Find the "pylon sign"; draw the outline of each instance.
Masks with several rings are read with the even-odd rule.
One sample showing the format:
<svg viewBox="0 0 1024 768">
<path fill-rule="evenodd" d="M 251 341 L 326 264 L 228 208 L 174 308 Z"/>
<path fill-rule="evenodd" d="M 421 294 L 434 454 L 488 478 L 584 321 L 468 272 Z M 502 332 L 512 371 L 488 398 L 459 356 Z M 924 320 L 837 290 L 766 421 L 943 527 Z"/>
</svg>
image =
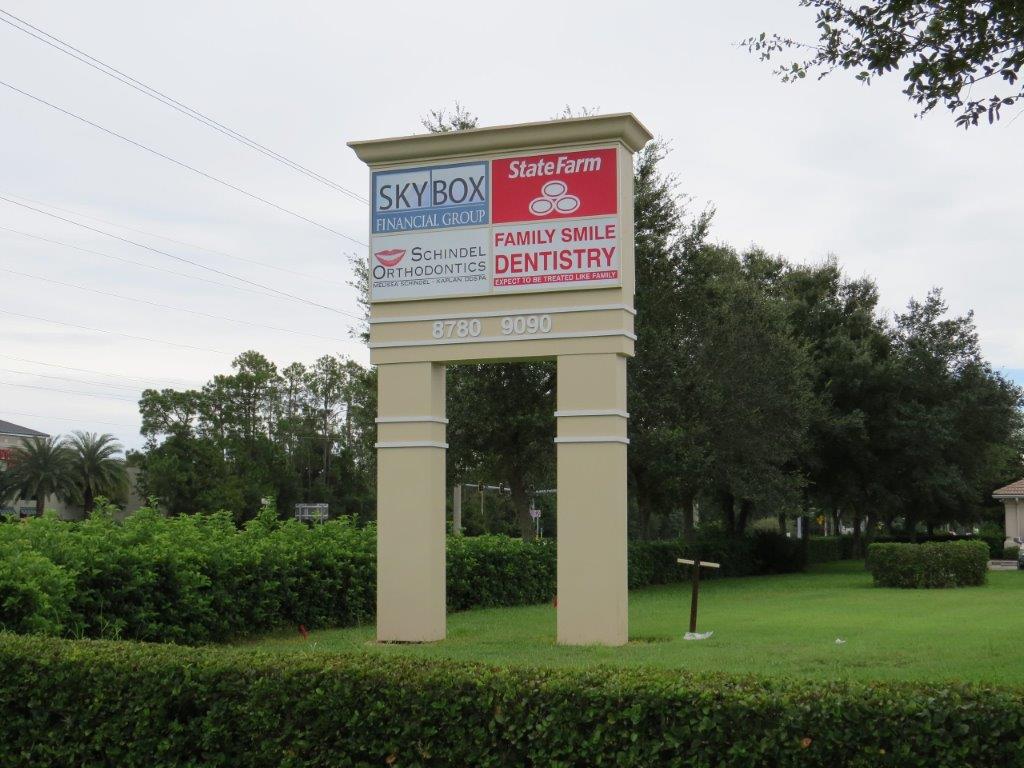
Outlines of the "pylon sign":
<svg viewBox="0 0 1024 768">
<path fill-rule="evenodd" d="M 630 113 L 351 143 L 353 150 L 370 166 L 369 357 L 378 370 L 377 636 L 380 641 L 433 641 L 445 637 L 445 462 L 446 458 L 445 363 L 555 359 L 557 379 L 558 576 L 557 638 L 560 643 L 620 645 L 628 640 L 626 520 L 626 476 L 627 434 L 626 359 L 634 354 L 633 156 L 652 136 Z"/>
</svg>

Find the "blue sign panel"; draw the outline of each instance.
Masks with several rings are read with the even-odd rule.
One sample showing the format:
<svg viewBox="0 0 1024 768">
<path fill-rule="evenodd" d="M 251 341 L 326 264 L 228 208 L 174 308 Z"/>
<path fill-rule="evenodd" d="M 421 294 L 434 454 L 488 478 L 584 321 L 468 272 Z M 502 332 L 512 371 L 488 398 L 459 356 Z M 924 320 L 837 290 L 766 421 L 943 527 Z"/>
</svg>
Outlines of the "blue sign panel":
<svg viewBox="0 0 1024 768">
<path fill-rule="evenodd" d="M 487 225 L 489 221 L 489 164 L 485 162 L 472 162 L 373 172 L 373 187 L 372 234 L 382 234 L 431 229 Z"/>
</svg>

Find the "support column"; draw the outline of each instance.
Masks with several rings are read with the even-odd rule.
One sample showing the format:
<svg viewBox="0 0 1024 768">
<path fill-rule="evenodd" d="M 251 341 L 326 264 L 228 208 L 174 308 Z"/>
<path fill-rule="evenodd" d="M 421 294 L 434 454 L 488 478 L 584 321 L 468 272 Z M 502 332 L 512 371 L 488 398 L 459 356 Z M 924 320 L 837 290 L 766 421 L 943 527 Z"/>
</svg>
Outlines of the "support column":
<svg viewBox="0 0 1024 768">
<path fill-rule="evenodd" d="M 628 641 L 627 507 L 627 465 L 626 358 L 614 353 L 558 356 L 557 361 L 557 439 L 558 528 L 557 547 L 557 637 L 559 644 L 580 645 L 590 644 L 621 645 Z"/>
<path fill-rule="evenodd" d="M 427 362 L 384 364 L 378 366 L 377 591 L 377 641 L 382 642 L 424 642 L 444 639 L 446 632 L 445 546 L 445 463 L 446 457 L 445 366 Z"/>
</svg>

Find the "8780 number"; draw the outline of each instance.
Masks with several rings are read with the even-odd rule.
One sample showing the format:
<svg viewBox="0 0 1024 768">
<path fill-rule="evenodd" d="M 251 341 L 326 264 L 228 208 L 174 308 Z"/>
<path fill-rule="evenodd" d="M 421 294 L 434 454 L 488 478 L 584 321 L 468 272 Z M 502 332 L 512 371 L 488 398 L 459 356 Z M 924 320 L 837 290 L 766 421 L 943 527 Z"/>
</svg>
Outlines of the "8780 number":
<svg viewBox="0 0 1024 768">
<path fill-rule="evenodd" d="M 437 321 L 433 323 L 432 330 L 432 335 L 434 339 L 455 338 L 467 338 L 480 336 L 481 330 L 481 321 L 478 319 L 470 319 L 468 320 L 455 320 Z"/>
</svg>

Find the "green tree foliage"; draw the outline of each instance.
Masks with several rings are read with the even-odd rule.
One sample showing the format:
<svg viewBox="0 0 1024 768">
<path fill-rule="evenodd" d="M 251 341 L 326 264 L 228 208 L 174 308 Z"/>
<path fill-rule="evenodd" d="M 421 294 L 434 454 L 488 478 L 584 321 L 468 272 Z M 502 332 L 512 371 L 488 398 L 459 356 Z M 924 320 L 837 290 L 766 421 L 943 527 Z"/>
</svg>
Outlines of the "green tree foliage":
<svg viewBox="0 0 1024 768">
<path fill-rule="evenodd" d="M 115 497 L 123 497 L 127 490 L 127 479 L 124 460 L 121 456 L 123 449 L 121 445 L 112 435 L 75 431 L 63 443 L 68 453 L 71 471 L 74 478 L 76 495 L 86 515 L 92 514 L 98 496 Z"/>
<path fill-rule="evenodd" d="M 1021 390 L 993 371 L 981 353 L 972 313 L 950 318 L 940 290 L 932 290 L 923 301 L 911 300 L 905 312 L 897 316 L 893 333 L 892 380 L 883 421 L 878 431 L 879 449 L 885 459 L 883 470 L 890 496 L 888 518 L 902 517 L 906 528 L 912 530 L 918 522 L 930 528 L 951 521 L 968 522 L 977 520 L 988 504 L 990 491 L 1021 471 Z"/>
<path fill-rule="evenodd" d="M 233 360 L 233 373 L 216 376 L 199 390 L 145 390 L 140 401 L 143 434 L 147 439 L 147 449 L 141 468 L 141 486 L 145 494 L 155 496 L 170 514 L 231 510 L 240 522 L 254 517 L 266 496 L 277 499 L 282 510 L 299 501 L 328 502 L 334 514 L 368 514 L 372 507 L 372 466 L 367 441 L 372 445 L 372 417 L 367 424 L 367 412 L 375 412 L 375 377 L 353 361 L 330 356 L 321 357 L 308 368 L 296 362 L 281 371 L 261 354 L 249 350 Z"/>
<path fill-rule="evenodd" d="M 38 437 L 24 439 L 19 447 L 13 449 L 10 470 L 11 476 L 10 483 L 16 488 L 20 497 L 26 499 L 35 499 L 37 516 L 43 514 L 47 497 L 51 496 L 64 500 L 73 498 L 76 492 L 76 477 L 69 452 L 59 437 Z"/>
<path fill-rule="evenodd" d="M 775 73 L 785 82 L 795 82 L 816 71 L 820 78 L 838 70 L 853 71 L 858 80 L 869 84 L 872 78 L 903 69 L 904 92 L 924 115 L 941 103 L 955 115 L 956 124 L 965 128 L 976 125 L 985 116 L 990 124 L 1000 117 L 1001 109 L 1024 97 L 1024 91 L 1018 81 L 1024 61 L 1024 5 L 1018 0 L 877 0 L 858 4 L 832 0 L 800 0 L 800 5 L 815 10 L 819 40 L 811 45 L 784 36 L 763 33 L 742 43 L 766 62 L 792 50 L 806 52 L 805 58 L 778 66 Z"/>
<path fill-rule="evenodd" d="M 807 481 L 808 500 L 837 519 L 843 511 L 853 528 L 858 552 L 862 520 L 872 517 L 888 495 L 880 480 L 882 455 L 877 451 L 873 436 L 888 405 L 888 368 L 892 344 L 887 326 L 878 313 L 878 291 L 871 279 L 846 279 L 834 257 L 821 264 L 791 266 L 784 270 L 780 284 L 782 298 L 786 301 L 792 330 L 808 352 L 813 399 L 807 438 L 800 462 Z"/>
</svg>

